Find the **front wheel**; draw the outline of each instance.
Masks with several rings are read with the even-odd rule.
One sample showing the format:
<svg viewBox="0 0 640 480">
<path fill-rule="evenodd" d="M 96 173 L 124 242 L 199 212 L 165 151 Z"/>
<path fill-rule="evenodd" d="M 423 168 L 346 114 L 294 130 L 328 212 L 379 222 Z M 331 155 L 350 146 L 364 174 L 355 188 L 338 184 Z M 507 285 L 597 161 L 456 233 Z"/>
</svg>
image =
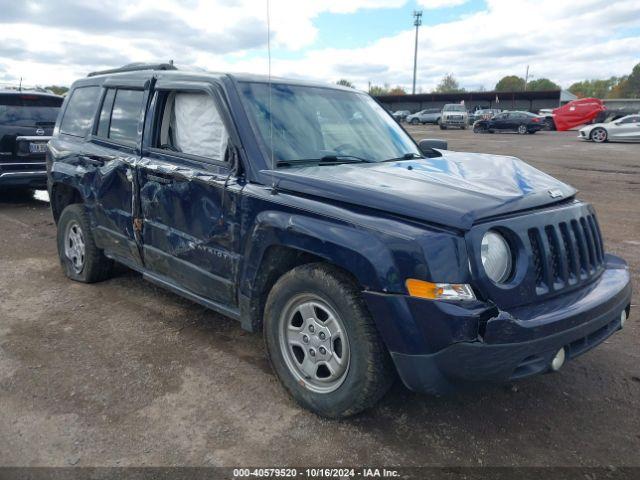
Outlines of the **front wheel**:
<svg viewBox="0 0 640 480">
<path fill-rule="evenodd" d="M 73 204 L 66 207 L 62 212 L 59 219 L 57 229 L 57 243 L 59 256 L 65 275 L 73 280 L 86 283 L 92 283 L 107 279 L 111 276 L 113 261 L 104 256 L 103 252 L 95 244 L 88 216 L 83 204 Z"/>
<path fill-rule="evenodd" d="M 390 358 L 361 297 L 359 289 L 345 273 L 328 265 L 317 263 L 297 267 L 281 277 L 270 292 L 265 306 L 264 333 L 266 348 L 272 365 L 281 382 L 299 404 L 319 415 L 331 418 L 344 418 L 360 412 L 374 405 L 386 392 L 394 381 L 394 371 Z"/>
<path fill-rule="evenodd" d="M 517 132 L 522 135 L 527 134 L 528 131 L 526 125 L 523 124 L 518 127 Z"/>
<path fill-rule="evenodd" d="M 410 123 L 413 125 L 417 125 L 421 122 L 416 118 L 413 118 Z"/>
<path fill-rule="evenodd" d="M 590 136 L 593 141 L 597 143 L 602 143 L 607 141 L 608 135 L 607 131 L 604 128 L 598 127 L 592 131 Z"/>
<path fill-rule="evenodd" d="M 446 130 L 447 128 L 447 126 L 442 124 L 440 124 L 440 129 L 442 130 Z"/>
<path fill-rule="evenodd" d="M 473 132 L 476 133 L 487 133 L 487 129 L 483 127 L 480 125 L 474 125 L 473 128 Z"/>
</svg>

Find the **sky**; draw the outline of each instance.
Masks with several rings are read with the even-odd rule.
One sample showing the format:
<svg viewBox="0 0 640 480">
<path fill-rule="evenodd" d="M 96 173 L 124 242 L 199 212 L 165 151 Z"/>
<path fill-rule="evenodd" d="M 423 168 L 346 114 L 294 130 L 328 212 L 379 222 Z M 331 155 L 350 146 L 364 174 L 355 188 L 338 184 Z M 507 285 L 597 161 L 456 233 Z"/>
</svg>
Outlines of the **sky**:
<svg viewBox="0 0 640 480">
<path fill-rule="evenodd" d="M 273 75 L 334 82 L 344 77 L 366 91 L 368 84 L 411 87 L 415 36 L 412 11 L 423 10 L 423 23 L 419 31 L 417 90 L 430 92 L 445 74 L 451 74 L 468 90 L 491 89 L 502 76 L 514 74 L 524 77 L 528 64 L 530 78 L 547 77 L 566 88 L 575 81 L 628 74 L 640 58 L 640 0 L 407 0 L 270 0 L 271 70 Z M 267 74 L 268 70 L 267 41 L 268 37 L 267 0 L 24 0 L 0 0 L 0 84 L 17 83 L 21 77 L 26 85 L 68 85 L 92 71 L 119 66 L 133 62 L 165 62 L 172 59 L 178 68 Z"/>
</svg>

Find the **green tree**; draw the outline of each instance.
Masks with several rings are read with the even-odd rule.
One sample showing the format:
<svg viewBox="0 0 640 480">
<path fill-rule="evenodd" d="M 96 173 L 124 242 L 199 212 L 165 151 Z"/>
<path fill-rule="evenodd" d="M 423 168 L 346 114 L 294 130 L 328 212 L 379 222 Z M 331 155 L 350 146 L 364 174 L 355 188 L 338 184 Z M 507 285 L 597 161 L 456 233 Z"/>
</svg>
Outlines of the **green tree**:
<svg viewBox="0 0 640 480">
<path fill-rule="evenodd" d="M 392 95 L 405 95 L 407 94 L 406 90 L 402 87 L 401 86 L 397 86 L 390 89 L 387 94 Z"/>
<path fill-rule="evenodd" d="M 513 75 L 509 75 L 511 76 L 506 76 L 499 80 L 495 87 L 495 91 L 523 91 L 525 87 L 525 81 L 523 78 Z"/>
<path fill-rule="evenodd" d="M 577 82 L 571 85 L 568 90 L 572 93 L 581 98 L 591 97 L 598 98 L 606 98 L 610 93 L 612 88 L 620 82 L 621 78 L 615 77 L 611 77 L 608 79 L 594 79 Z"/>
<path fill-rule="evenodd" d="M 627 87 L 631 96 L 630 98 L 640 98 L 640 62 L 633 67 L 632 71 L 627 80 Z"/>
<path fill-rule="evenodd" d="M 620 79 L 618 83 L 614 85 L 608 95 L 608 98 L 640 98 L 640 63 L 633 67 L 631 74 Z"/>
<path fill-rule="evenodd" d="M 68 92 L 69 88 L 65 86 L 64 86 L 51 85 L 44 88 L 53 92 L 53 93 L 58 95 L 62 95 Z"/>
<path fill-rule="evenodd" d="M 369 90 L 369 94 L 375 96 L 386 95 L 388 92 L 388 90 L 381 86 L 377 85 L 371 85 Z"/>
<path fill-rule="evenodd" d="M 354 84 L 348 80 L 346 79 L 341 79 L 336 82 L 337 85 L 345 86 L 346 87 L 355 88 Z"/>
<path fill-rule="evenodd" d="M 527 83 L 527 90 L 559 90 L 561 87 L 554 82 L 546 78 L 541 78 L 532 80 Z"/>
<path fill-rule="evenodd" d="M 463 88 L 461 88 L 458 82 L 454 77 L 452 73 L 445 75 L 437 86 L 435 90 L 436 93 L 456 93 L 463 92 L 466 90 Z"/>
</svg>

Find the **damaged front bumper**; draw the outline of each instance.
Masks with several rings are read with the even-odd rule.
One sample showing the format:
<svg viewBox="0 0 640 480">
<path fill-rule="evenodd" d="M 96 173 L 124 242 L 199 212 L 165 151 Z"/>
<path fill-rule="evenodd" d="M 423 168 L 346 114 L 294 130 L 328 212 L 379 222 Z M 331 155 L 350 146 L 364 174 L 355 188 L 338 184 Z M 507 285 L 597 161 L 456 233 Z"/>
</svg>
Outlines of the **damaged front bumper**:
<svg viewBox="0 0 640 480">
<path fill-rule="evenodd" d="M 621 259 L 609 255 L 602 276 L 582 289 L 541 302 L 513 309 L 508 313 L 480 302 L 452 303 L 422 300 L 400 295 L 389 295 L 366 292 L 364 295 L 378 328 L 386 342 L 399 374 L 406 386 L 414 391 L 443 394 L 477 382 L 493 383 L 506 382 L 549 371 L 552 359 L 563 347 L 567 359 L 573 358 L 598 345 L 621 327 L 621 315 L 623 310 L 628 317 L 631 299 L 631 285 L 627 266 Z"/>
</svg>

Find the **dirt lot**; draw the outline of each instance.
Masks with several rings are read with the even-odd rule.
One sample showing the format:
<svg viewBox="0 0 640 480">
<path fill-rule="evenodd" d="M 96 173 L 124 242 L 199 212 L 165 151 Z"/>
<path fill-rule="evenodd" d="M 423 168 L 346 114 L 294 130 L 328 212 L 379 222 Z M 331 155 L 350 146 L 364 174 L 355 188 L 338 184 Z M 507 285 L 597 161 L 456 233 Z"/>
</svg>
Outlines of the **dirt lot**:
<svg viewBox="0 0 640 480">
<path fill-rule="evenodd" d="M 124 270 L 115 279 L 96 285 L 77 284 L 64 278 L 56 257 L 55 228 L 46 202 L 35 198 L 0 196 L 0 465 L 226 465 L 462 465 L 578 465 L 585 466 L 640 465 L 640 318 L 637 306 L 624 332 L 615 335 L 599 348 L 566 365 L 561 372 L 523 381 L 514 386 L 492 387 L 443 399 L 413 394 L 397 384 L 377 408 L 348 421 L 326 421 L 298 408 L 280 387 L 264 357 L 261 336 L 242 332 L 238 324 L 144 282 L 139 275 Z M 475 135 L 469 131 L 440 131 L 430 127 L 409 128 L 418 138 L 437 137 L 449 139 L 451 149 L 515 155 L 581 189 L 581 197 L 596 205 L 608 250 L 629 260 L 636 286 L 640 284 L 640 145 L 579 143 L 575 133 L 542 132 L 535 135 Z"/>
</svg>

